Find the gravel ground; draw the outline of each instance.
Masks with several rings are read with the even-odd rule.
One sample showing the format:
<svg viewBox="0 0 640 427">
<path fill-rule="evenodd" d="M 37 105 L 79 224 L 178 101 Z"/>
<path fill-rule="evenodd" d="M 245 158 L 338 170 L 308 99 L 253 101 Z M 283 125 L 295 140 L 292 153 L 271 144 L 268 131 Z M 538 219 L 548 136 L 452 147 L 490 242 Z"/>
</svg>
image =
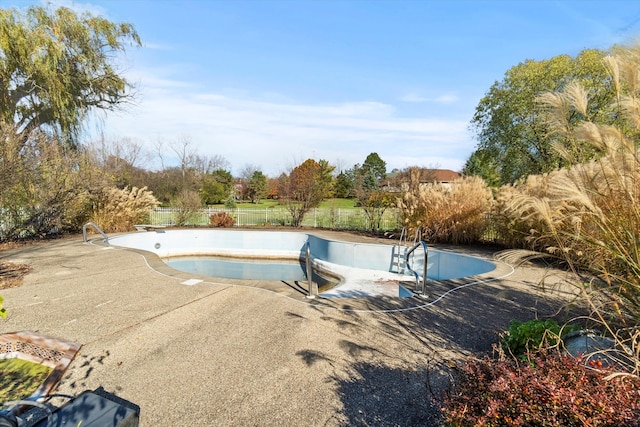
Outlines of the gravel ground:
<svg viewBox="0 0 640 427">
<path fill-rule="evenodd" d="M 10 316 L 0 322 L 0 333 L 27 330 L 83 344 L 57 391 L 71 395 L 101 386 L 142 407 L 141 425 L 246 426 L 422 426 L 439 424 L 439 411 L 432 398 L 448 386 L 452 366 L 468 357 L 490 354 L 499 332 L 507 328 L 511 319 L 526 320 L 560 315 L 558 309 L 572 298 L 570 291 L 560 287 L 561 277 L 533 265 L 518 267 L 509 276 L 484 277 L 482 282 L 451 291 L 470 282 L 429 283 L 429 299 L 345 299 L 309 301 L 300 297 L 292 286 L 273 291 L 223 283 L 203 283 L 193 286 L 180 285 L 186 276 L 150 269 L 158 261 L 134 251 L 84 244 L 76 237 L 0 251 L 0 259 L 31 266 L 22 286 L 1 290 Z M 325 233 L 341 240 L 376 242 L 385 241 L 344 233 Z M 493 259 L 494 252 L 486 247 L 463 250 Z M 544 275 L 546 292 L 536 286 Z"/>
</svg>

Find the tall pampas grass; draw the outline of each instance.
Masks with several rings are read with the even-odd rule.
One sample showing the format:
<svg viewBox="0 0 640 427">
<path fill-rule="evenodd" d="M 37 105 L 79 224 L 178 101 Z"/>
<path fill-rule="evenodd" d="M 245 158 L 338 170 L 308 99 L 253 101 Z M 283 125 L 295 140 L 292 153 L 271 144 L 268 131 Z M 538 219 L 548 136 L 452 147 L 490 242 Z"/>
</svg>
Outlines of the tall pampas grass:
<svg viewBox="0 0 640 427">
<path fill-rule="evenodd" d="M 449 186 L 439 183 L 426 184 L 420 185 L 417 176 L 412 176 L 409 189 L 398 203 L 404 224 L 411 231 L 420 230 L 425 241 L 456 244 L 465 244 L 479 242 L 482 238 L 488 225 L 487 216 L 491 209 L 493 197 L 491 191 L 484 181 L 478 177 L 465 177 L 455 181 Z"/>
<path fill-rule="evenodd" d="M 121 232 L 134 230 L 134 224 L 143 224 L 148 222 L 150 210 L 159 205 L 158 201 L 146 187 L 139 188 L 138 187 L 120 189 L 114 188 L 108 188 L 104 189 L 95 202 L 91 220 L 97 224 L 100 228 L 106 232 Z"/>
<path fill-rule="evenodd" d="M 552 129 L 567 140 L 578 143 L 573 147 L 556 145 L 557 151 L 575 166 L 555 171 L 542 177 L 531 177 L 519 185 L 503 188 L 497 199 L 504 220 L 512 222 L 516 231 L 531 248 L 551 253 L 575 270 L 583 279 L 579 284 L 592 308 L 594 319 L 602 324 L 627 352 L 626 359 L 632 361 L 632 368 L 636 374 L 640 372 L 639 354 L 640 318 L 640 57 L 640 46 L 621 51 L 606 59 L 617 93 L 615 104 L 610 107 L 612 114 L 619 114 L 622 119 L 617 127 L 592 123 L 586 115 L 588 94 L 576 84 L 568 85 L 565 91 L 541 95 L 540 102 L 548 110 Z M 573 130 L 566 122 L 568 114 L 584 114 L 584 121 Z M 596 154 L 596 159 L 586 162 L 579 162 L 582 156 L 574 147 L 584 147 Z"/>
</svg>

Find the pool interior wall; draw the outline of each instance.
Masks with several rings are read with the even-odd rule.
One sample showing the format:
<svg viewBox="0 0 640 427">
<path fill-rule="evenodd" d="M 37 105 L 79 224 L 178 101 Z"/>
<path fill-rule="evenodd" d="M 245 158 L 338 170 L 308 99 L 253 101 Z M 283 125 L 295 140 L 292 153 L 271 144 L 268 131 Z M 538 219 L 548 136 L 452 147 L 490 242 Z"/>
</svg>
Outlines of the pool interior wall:
<svg viewBox="0 0 640 427">
<path fill-rule="evenodd" d="M 308 243 L 312 259 L 327 263 L 356 269 L 395 272 L 393 262 L 397 245 L 358 243 L 331 240 L 314 235 L 301 232 L 276 231 L 226 230 L 198 229 L 200 230 L 160 230 L 125 234 L 109 238 L 109 243 L 115 246 L 120 246 L 152 252 L 163 258 L 175 256 L 220 255 L 250 258 L 289 259 L 299 259 L 304 257 Z M 427 278 L 433 280 L 449 280 L 482 274 L 492 271 L 496 268 L 495 264 L 483 259 L 453 252 L 429 248 Z"/>
<path fill-rule="evenodd" d="M 232 257 L 224 257 L 208 255 L 202 256 L 184 256 L 164 258 L 164 263 L 176 270 L 201 276 L 247 281 L 274 281 L 290 283 L 301 282 L 308 283 L 308 279 L 305 260 L 276 259 L 278 260 L 259 258 L 251 259 Z M 312 280 L 317 286 L 320 293 L 338 286 L 342 278 L 328 273 L 324 274 L 317 268 L 313 268 L 312 273 Z"/>
</svg>

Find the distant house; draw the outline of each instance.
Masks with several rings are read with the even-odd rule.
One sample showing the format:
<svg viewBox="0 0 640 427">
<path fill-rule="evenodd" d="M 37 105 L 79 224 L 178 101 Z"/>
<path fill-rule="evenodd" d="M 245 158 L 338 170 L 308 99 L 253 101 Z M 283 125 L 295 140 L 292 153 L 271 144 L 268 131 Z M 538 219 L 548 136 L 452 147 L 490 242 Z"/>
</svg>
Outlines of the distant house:
<svg viewBox="0 0 640 427">
<path fill-rule="evenodd" d="M 420 168 L 419 186 L 435 184 L 433 183 L 441 184 L 448 187 L 456 180 L 464 176 L 460 173 L 447 169 L 436 169 Z M 386 191 L 393 192 L 406 192 L 409 188 L 411 176 L 410 175 L 410 171 L 404 171 L 402 172 L 389 174 L 387 179 L 381 184 Z"/>
<path fill-rule="evenodd" d="M 464 176 L 460 173 L 447 169 L 436 169 L 434 170 L 428 170 L 429 172 L 427 175 L 427 180 L 424 182 L 421 179 L 421 183 L 436 183 L 444 184 L 449 185 L 454 181 Z"/>
</svg>

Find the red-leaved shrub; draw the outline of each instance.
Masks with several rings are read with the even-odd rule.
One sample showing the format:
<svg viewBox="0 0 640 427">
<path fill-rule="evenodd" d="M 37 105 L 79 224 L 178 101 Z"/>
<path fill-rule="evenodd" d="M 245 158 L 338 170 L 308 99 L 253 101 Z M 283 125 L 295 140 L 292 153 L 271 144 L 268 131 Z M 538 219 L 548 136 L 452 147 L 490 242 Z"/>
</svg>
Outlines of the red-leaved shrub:
<svg viewBox="0 0 640 427">
<path fill-rule="evenodd" d="M 231 227 L 235 226 L 235 221 L 232 216 L 225 212 L 218 212 L 210 215 L 210 223 L 211 227 L 224 227 L 222 228 Z"/>
<path fill-rule="evenodd" d="M 589 369 L 585 365 L 585 360 L 554 352 L 542 352 L 531 356 L 530 363 L 520 363 L 512 359 L 492 360 L 488 358 L 470 360 L 460 367 L 455 385 L 445 394 L 442 403 L 442 412 L 447 426 L 640 426 L 640 380 L 637 376 L 621 375 L 606 378 L 614 372 L 614 368 Z"/>
</svg>

